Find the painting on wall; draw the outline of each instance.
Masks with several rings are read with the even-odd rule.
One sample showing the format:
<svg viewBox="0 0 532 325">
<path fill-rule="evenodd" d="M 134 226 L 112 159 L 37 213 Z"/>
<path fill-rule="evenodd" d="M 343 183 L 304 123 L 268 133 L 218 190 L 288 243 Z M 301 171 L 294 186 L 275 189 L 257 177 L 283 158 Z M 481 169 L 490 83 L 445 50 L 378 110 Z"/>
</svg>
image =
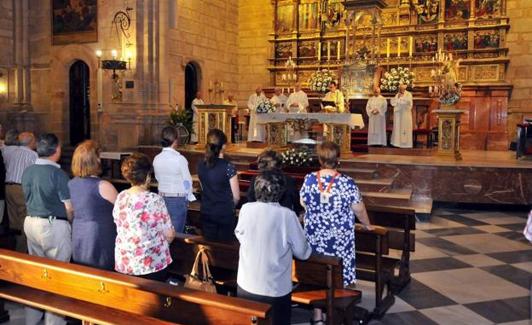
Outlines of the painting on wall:
<svg viewBox="0 0 532 325">
<path fill-rule="evenodd" d="M 500 0 L 475 0 L 475 13 L 477 17 L 491 17 L 499 15 L 501 5 Z"/>
<path fill-rule="evenodd" d="M 304 58 L 313 58 L 317 57 L 317 53 L 316 42 L 314 41 L 304 41 L 300 43 L 299 48 L 299 57 Z"/>
<path fill-rule="evenodd" d="M 479 31 L 481 32 L 476 32 L 474 36 L 474 47 L 475 49 L 498 48 L 500 39 L 499 34 L 497 31 Z"/>
<path fill-rule="evenodd" d="M 470 8 L 471 4 L 470 0 L 445 0 L 445 16 L 446 20 L 451 21 L 461 20 L 465 20 L 470 18 Z"/>
<path fill-rule="evenodd" d="M 275 55 L 276 59 L 286 59 L 293 56 L 292 49 L 292 43 L 290 42 L 283 42 L 281 43 L 277 43 L 276 46 L 276 51 Z"/>
<path fill-rule="evenodd" d="M 463 33 L 450 33 L 445 35 L 444 38 L 444 47 L 447 51 L 466 50 L 467 50 L 468 46 L 467 33 L 465 32 Z"/>
<path fill-rule="evenodd" d="M 437 35 L 426 35 L 424 36 L 420 36 L 415 38 L 415 52 L 418 53 L 436 52 L 438 47 L 437 40 Z"/>
<path fill-rule="evenodd" d="M 279 33 L 288 33 L 292 32 L 293 28 L 293 12 L 294 8 L 293 4 L 288 4 L 290 5 L 285 5 L 277 7 L 277 12 L 276 31 Z"/>
<path fill-rule="evenodd" d="M 420 24 L 429 23 L 433 23 L 437 22 L 438 15 L 439 9 L 439 0 L 414 0 L 414 7 L 418 16 L 418 23 Z"/>
<path fill-rule="evenodd" d="M 305 3 L 299 5 L 299 30 L 310 30 L 318 28 L 318 3 Z"/>
<path fill-rule="evenodd" d="M 98 41 L 97 6 L 97 0 L 51 0 L 52 40 L 54 45 L 77 43 L 89 43 Z"/>
</svg>

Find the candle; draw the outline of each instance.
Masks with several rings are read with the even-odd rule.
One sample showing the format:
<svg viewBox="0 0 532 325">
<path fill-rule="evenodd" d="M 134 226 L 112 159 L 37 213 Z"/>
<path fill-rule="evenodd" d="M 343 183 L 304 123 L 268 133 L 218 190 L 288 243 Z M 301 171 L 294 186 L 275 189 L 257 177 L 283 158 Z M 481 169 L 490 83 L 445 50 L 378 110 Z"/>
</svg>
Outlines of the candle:
<svg viewBox="0 0 532 325">
<path fill-rule="evenodd" d="M 388 59 L 390 56 L 390 52 L 391 42 L 390 38 L 387 38 L 386 56 Z"/>
<path fill-rule="evenodd" d="M 340 61 L 341 44 L 341 43 L 339 40 L 337 43 L 337 60 Z"/>
<path fill-rule="evenodd" d="M 318 45 L 318 60 L 320 63 L 321 59 L 321 42 L 319 42 Z"/>
<path fill-rule="evenodd" d="M 400 57 L 401 55 L 401 38 L 399 35 L 398 39 L 397 50 L 397 57 Z"/>
<path fill-rule="evenodd" d="M 450 53 L 449 56 L 449 60 L 451 60 L 452 62 L 453 58 L 452 53 Z"/>
<path fill-rule="evenodd" d="M 111 52 L 112 58 L 115 59 L 117 58 L 117 50 L 113 49 Z"/>
<path fill-rule="evenodd" d="M 330 61 L 331 49 L 331 43 L 329 40 L 327 43 L 327 61 Z"/>
<path fill-rule="evenodd" d="M 409 57 L 412 57 L 413 51 L 413 38 L 411 35 L 409 38 Z"/>
<path fill-rule="evenodd" d="M 429 94 L 432 94 L 433 90 L 433 87 L 431 86 L 429 86 Z"/>
<path fill-rule="evenodd" d="M 220 82 L 220 88 L 223 89 L 223 82 Z"/>
<path fill-rule="evenodd" d="M 101 58 L 102 54 L 102 50 L 96 50 L 95 53 L 98 58 Z"/>
</svg>

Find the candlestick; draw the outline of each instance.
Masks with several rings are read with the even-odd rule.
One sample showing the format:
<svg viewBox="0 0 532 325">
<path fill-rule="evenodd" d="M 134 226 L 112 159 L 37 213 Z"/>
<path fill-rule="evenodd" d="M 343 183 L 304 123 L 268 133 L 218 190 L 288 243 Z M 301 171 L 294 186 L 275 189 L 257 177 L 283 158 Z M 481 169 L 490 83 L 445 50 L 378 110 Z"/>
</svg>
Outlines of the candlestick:
<svg viewBox="0 0 532 325">
<path fill-rule="evenodd" d="M 390 52 L 391 42 L 390 38 L 387 38 L 386 56 L 388 59 L 390 56 Z"/>
<path fill-rule="evenodd" d="M 337 60 L 340 61 L 341 46 L 341 42 L 339 40 L 337 43 Z"/>
<path fill-rule="evenodd" d="M 321 62 L 321 42 L 319 42 L 318 45 L 318 62 Z"/>
<path fill-rule="evenodd" d="M 397 52 L 397 57 L 400 57 L 401 55 L 401 38 L 399 35 L 398 39 Z"/>
<path fill-rule="evenodd" d="M 413 53 L 413 38 L 411 35 L 409 38 L 409 57 L 412 57 Z"/>
<path fill-rule="evenodd" d="M 331 43 L 329 40 L 327 43 L 327 61 L 330 61 L 331 47 Z"/>
</svg>

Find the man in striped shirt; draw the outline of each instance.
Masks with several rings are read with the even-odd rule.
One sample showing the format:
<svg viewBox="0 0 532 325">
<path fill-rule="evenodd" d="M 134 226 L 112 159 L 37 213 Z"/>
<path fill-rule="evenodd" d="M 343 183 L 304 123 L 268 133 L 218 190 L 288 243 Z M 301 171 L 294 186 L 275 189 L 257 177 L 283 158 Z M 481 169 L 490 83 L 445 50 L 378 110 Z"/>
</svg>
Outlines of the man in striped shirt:
<svg viewBox="0 0 532 325">
<path fill-rule="evenodd" d="M 3 157 L 6 169 L 6 199 L 10 228 L 14 230 L 20 231 L 20 235 L 17 234 L 17 251 L 27 252 L 27 244 L 23 229 L 24 220 L 26 216 L 26 211 L 25 198 L 21 186 L 22 174 L 26 168 L 34 164 L 39 155 L 34 151 L 36 143 L 33 133 L 29 132 L 23 132 L 18 136 L 19 146 L 11 150 L 4 150 Z"/>
</svg>

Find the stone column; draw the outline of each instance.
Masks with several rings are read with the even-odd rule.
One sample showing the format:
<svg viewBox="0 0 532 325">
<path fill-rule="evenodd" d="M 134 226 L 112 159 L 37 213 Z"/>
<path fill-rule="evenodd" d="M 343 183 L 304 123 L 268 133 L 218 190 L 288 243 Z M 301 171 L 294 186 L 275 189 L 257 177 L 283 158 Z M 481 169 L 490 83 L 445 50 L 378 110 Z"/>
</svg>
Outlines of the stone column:
<svg viewBox="0 0 532 325">
<path fill-rule="evenodd" d="M 31 80 L 29 42 L 29 11 L 28 0 L 13 0 L 14 14 L 14 60 L 16 72 L 16 103 L 23 105 L 31 105 Z"/>
</svg>

